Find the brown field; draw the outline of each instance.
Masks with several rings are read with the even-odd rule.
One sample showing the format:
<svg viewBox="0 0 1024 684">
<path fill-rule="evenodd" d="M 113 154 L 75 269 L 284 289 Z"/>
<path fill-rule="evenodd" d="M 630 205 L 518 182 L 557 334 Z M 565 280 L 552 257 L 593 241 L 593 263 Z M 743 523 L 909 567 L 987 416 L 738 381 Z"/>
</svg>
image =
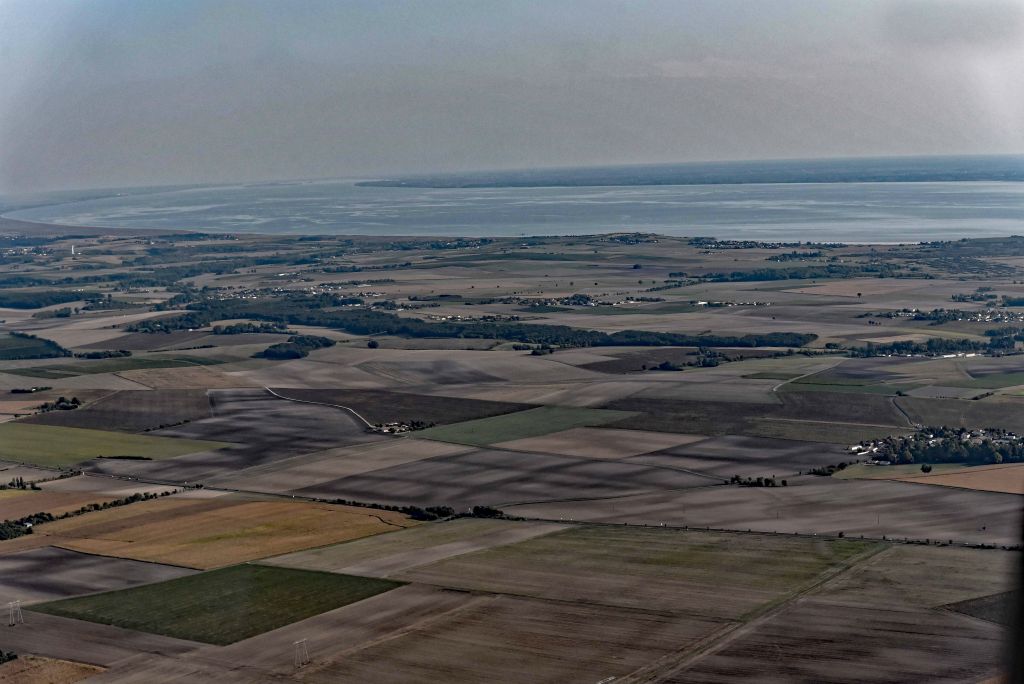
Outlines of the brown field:
<svg viewBox="0 0 1024 684">
<path fill-rule="evenodd" d="M 776 395 L 781 403 L 776 405 L 732 402 L 643 398 L 635 396 L 610 402 L 602 408 L 637 412 L 641 414 L 612 424 L 608 427 L 708 435 L 743 435 L 850 444 L 870 436 L 883 436 L 896 433 L 909 427 L 906 419 L 885 396 L 869 394 L 785 391 Z"/>
<path fill-rule="evenodd" d="M 345 406 L 353 409 L 371 423 L 405 422 L 418 421 L 430 424 L 448 424 L 503 414 L 531 408 L 528 404 L 476 400 L 376 390 L 318 389 L 301 389 L 273 388 L 279 395 L 297 399 Z"/>
<path fill-rule="evenodd" d="M 117 498 L 111 495 L 97 492 L 39 491 L 25 490 L 5 490 L 0 492 L 0 520 L 15 520 L 35 513 L 46 512 L 56 515 L 66 512 L 76 510 L 91 503 L 99 503 Z M 4 547 L 0 543 L 0 551 Z"/>
<path fill-rule="evenodd" d="M 416 461 L 468 452 L 472 447 L 411 438 L 379 441 L 304 454 L 245 469 L 241 473 L 232 471 L 207 479 L 208 485 L 271 493 L 288 493 L 300 488 L 312 487 L 342 478 L 392 467 Z"/>
<path fill-rule="evenodd" d="M 852 684 L 866 682 L 919 681 L 956 683 L 981 679 L 996 674 L 1001 663 L 1002 631 L 997 627 L 948 612 L 917 610 L 886 610 L 873 606 L 836 605 L 815 599 L 808 599 L 757 626 L 713 653 L 661 681 L 682 684 L 714 684 L 753 679 L 764 681 L 823 681 Z"/>
<path fill-rule="evenodd" d="M 545 599 L 703 616 L 721 620 L 737 619 L 760 606 L 788 595 L 832 566 L 875 547 L 871 542 L 814 540 L 800 537 L 720 534 L 666 529 L 643 529 L 614 526 L 579 526 L 519 543 L 458 556 L 396 574 L 395 578 L 475 591 L 489 591 Z"/>
<path fill-rule="evenodd" d="M 461 511 L 474 505 L 504 506 L 519 503 L 593 497 L 613 497 L 649 491 L 662 491 L 694 487 L 705 487 L 719 481 L 665 466 L 492 449 L 478 449 L 467 452 L 415 461 L 297 489 L 291 493 L 306 496 L 413 505 L 447 505 Z"/>
<path fill-rule="evenodd" d="M 24 684 L 71 684 L 87 679 L 103 672 L 103 668 L 83 663 L 25 655 L 20 657 L 16 660 L 0 665 L 0 682 L 6 682 Z"/>
<path fill-rule="evenodd" d="M 4 628 L 5 650 L 12 650 L 20 654 L 34 654 L 92 664 L 106 668 L 124 661 L 156 659 L 159 655 L 172 657 L 193 653 L 200 645 L 194 642 L 124 629 L 107 625 L 26 611 L 26 621 L 13 629 Z"/>
<path fill-rule="evenodd" d="M 791 477 L 815 467 L 838 463 L 849 458 L 849 453 L 846 448 L 833 444 L 740 436 L 722 436 L 666 449 L 662 451 L 634 457 L 631 461 L 683 468 L 719 478 L 728 479 L 735 475 L 747 477 L 769 476 L 780 477 Z"/>
<path fill-rule="evenodd" d="M 857 298 L 858 292 L 866 296 L 873 295 L 883 295 L 895 293 L 904 293 L 915 290 L 925 290 L 932 287 L 928 281 L 908 279 L 878 278 L 852 278 L 838 280 L 818 285 L 787 289 L 788 293 L 807 294 Z"/>
<path fill-rule="evenodd" d="M 53 547 L 44 547 L 0 556 L 0 601 L 21 600 L 27 602 L 37 602 L 123 588 L 181 577 L 195 572 L 188 569 L 156 563 L 104 557 Z"/>
<path fill-rule="evenodd" d="M 670 448 L 707 439 L 702 435 L 693 435 L 584 427 L 571 429 L 551 434 L 499 443 L 493 446 L 503 449 L 544 453 L 599 459 L 618 459 Z"/>
<path fill-rule="evenodd" d="M 624 675 L 650 661 L 701 639 L 720 626 L 717 622 L 693 616 L 684 617 L 610 607 L 546 601 L 510 596 L 484 598 L 448 616 L 437 629 L 416 631 L 385 640 L 328 663 L 314 665 L 300 674 L 299 682 L 377 681 L 428 682 L 470 682 L 495 681 L 519 683 L 582 681 L 593 682 Z"/>
<path fill-rule="evenodd" d="M 225 389 L 256 386 L 256 384 L 244 379 L 202 366 L 156 369 L 145 369 L 122 371 L 116 375 L 153 389 Z"/>
<path fill-rule="evenodd" d="M 895 400 L 915 422 L 924 425 L 943 425 L 953 427 L 998 427 L 1024 433 L 1024 399 L 999 396 L 976 401 L 952 399 L 932 399 L 912 397 L 899 397 Z"/>
<path fill-rule="evenodd" d="M 301 454 L 317 452 L 342 446 L 386 441 L 390 438 L 367 433 L 365 427 L 347 412 L 334 408 L 291 402 L 274 397 L 261 388 L 235 390 L 213 390 L 209 392 L 214 415 L 188 424 L 150 433 L 170 437 L 195 438 L 199 435 L 221 435 L 218 441 L 243 442 L 230 448 L 159 461 L 139 461 L 109 460 L 91 463 L 91 470 L 104 473 L 177 482 L 203 482 L 218 475 L 237 474 L 244 469 L 283 460 Z"/>
<path fill-rule="evenodd" d="M 198 340 L 207 336 L 207 333 L 200 331 L 186 331 L 182 330 L 166 333 L 128 333 L 117 337 L 79 345 L 86 349 L 122 349 L 132 351 L 150 351 L 170 347 L 191 346 L 195 344 L 199 344 Z"/>
<path fill-rule="evenodd" d="M 893 478 L 902 481 L 991 492 L 999 492 L 1024 495 L 1024 463 L 976 466 L 938 473 L 923 473 Z"/>
<path fill-rule="evenodd" d="M 413 568 L 456 556 L 514 543 L 566 529 L 564 524 L 509 521 L 497 519 L 464 518 L 418 526 L 410 529 L 267 559 L 263 563 L 303 569 L 336 572 L 361 576 L 388 577 Z"/>
<path fill-rule="evenodd" d="M 265 501 L 236 497 L 220 497 L 212 499 L 182 499 L 169 497 L 46 524 L 39 527 L 36 534 L 51 544 L 78 551 L 204 569 L 220 567 L 297 550 L 349 540 L 410 526 L 414 523 L 401 514 L 369 509 L 286 501 Z"/>
<path fill-rule="evenodd" d="M 783 533 L 863 535 L 867 536 L 1013 545 L 1019 544 L 1020 498 L 1014 495 L 878 480 L 842 480 L 812 476 L 789 479 L 789 487 L 763 488 L 715 486 L 610 497 L 505 506 L 508 514 L 553 520 L 569 519 L 618 523 L 659 524 Z"/>
<path fill-rule="evenodd" d="M 0 484 L 7 484 L 16 478 L 22 478 L 27 483 L 50 479 L 56 477 L 58 473 L 50 469 L 0 461 Z"/>
<path fill-rule="evenodd" d="M 661 347 L 615 354 L 612 359 L 595 361 L 579 365 L 580 367 L 605 373 L 636 373 L 649 372 L 653 373 L 668 372 L 652 370 L 660 364 L 666 362 L 682 366 L 698 358 L 697 348 L 681 347 Z M 725 349 L 717 350 L 733 360 L 751 359 L 769 357 L 776 353 L 775 350 L 745 348 Z M 555 354 L 555 358 L 559 359 L 560 355 Z"/>
<path fill-rule="evenodd" d="M 115 430 L 136 432 L 211 416 L 211 408 L 205 389 L 163 389 L 148 391 L 119 391 L 75 411 L 54 411 L 27 418 L 26 422 L 60 426 Z"/>
<path fill-rule="evenodd" d="M 822 598 L 843 605 L 851 604 L 883 606 L 890 609 L 915 608 L 938 608 L 948 603 L 965 601 L 1012 588 L 1019 554 L 1001 552 L 995 553 L 964 548 L 909 545 L 895 545 L 830 583 Z"/>
</svg>

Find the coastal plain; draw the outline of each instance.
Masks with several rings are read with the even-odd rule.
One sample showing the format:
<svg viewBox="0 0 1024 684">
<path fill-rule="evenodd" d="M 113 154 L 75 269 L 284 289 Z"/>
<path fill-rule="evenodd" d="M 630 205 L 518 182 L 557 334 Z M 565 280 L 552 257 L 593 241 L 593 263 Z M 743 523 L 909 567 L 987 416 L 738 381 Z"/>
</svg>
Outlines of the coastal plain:
<svg viewBox="0 0 1024 684">
<path fill-rule="evenodd" d="M 0 649 L 24 656 L 18 670 L 0 664 L 0 682 L 33 668 L 67 669 L 86 681 L 511 682 L 885 681 L 983 681 L 1000 676 L 1004 620 L 994 606 L 1013 589 L 1012 572 L 1020 556 L 1021 463 L 936 459 L 927 444 L 948 427 L 968 446 L 1010 453 L 1024 424 L 1024 238 L 893 245 L 857 245 L 715 240 L 629 232 L 597 236 L 504 238 L 273 236 L 47 227 L 0 219 L 0 521 L 0 602 L 19 601 L 24 620 L 0 632 Z M 921 440 L 919 456 L 890 466 L 872 448 Z"/>
</svg>

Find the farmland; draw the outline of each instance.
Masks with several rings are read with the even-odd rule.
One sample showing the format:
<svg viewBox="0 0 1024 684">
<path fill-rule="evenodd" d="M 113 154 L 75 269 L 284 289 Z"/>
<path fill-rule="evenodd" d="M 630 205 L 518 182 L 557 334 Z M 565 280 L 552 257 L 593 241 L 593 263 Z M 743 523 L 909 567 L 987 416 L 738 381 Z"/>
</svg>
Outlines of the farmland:
<svg viewBox="0 0 1024 684">
<path fill-rule="evenodd" d="M 558 407 L 541 407 L 535 409 L 499 416 L 463 422 L 455 425 L 428 429 L 420 433 L 421 438 L 483 446 L 527 438 L 583 426 L 600 425 L 628 418 L 631 413 L 619 411 L 606 411 L 582 408 Z"/>
<path fill-rule="evenodd" d="M 357 390 L 289 389 L 274 388 L 275 392 L 286 397 L 329 404 L 348 406 L 371 423 L 386 423 L 393 422 L 408 423 L 417 422 L 442 425 L 506 414 L 526 409 L 531 406 L 516 403 L 472 400 L 453 397 L 445 397 L 375 390 Z"/>
<path fill-rule="evenodd" d="M 86 553 L 204 569 L 217 568 L 267 556 L 354 539 L 411 526 L 413 522 L 396 513 L 338 506 L 287 501 L 255 500 L 244 497 L 221 496 L 212 498 L 168 497 L 42 525 L 33 536 L 35 540 Z"/>
<path fill-rule="evenodd" d="M 0 557 L 0 598 L 35 602 L 111 590 L 152 583 L 189 575 L 192 571 L 174 566 L 97 556 L 54 547 L 44 547 Z"/>
<path fill-rule="evenodd" d="M 153 584 L 142 587 L 36 605 L 33 610 L 185 639 L 223 645 L 232 643 L 394 588 L 399 584 L 390 581 L 265 566 L 241 565 Z"/>
<path fill-rule="evenodd" d="M 197 389 L 187 390 L 126 391 L 116 392 L 78 410 L 50 412 L 31 417 L 23 422 L 38 424 L 135 432 L 139 432 L 168 425 L 173 425 L 210 416 L 211 409 L 205 390 Z"/>
<path fill-rule="evenodd" d="M 35 359 L 64 356 L 64 352 L 60 346 L 47 339 L 35 337 L 24 337 L 9 335 L 0 335 L 0 360 Z"/>
<path fill-rule="evenodd" d="M 0 357 L 21 331 L 68 349 L 59 358 L 0 358 L 0 518 L 17 537 L 0 542 L 0 601 L 22 599 L 27 621 L 4 632 L 0 647 L 81 673 L 73 663 L 105 668 L 96 681 L 514 682 L 851 681 L 980 681 L 998 675 L 1002 612 L 1019 556 L 1022 472 L 1018 463 L 872 465 L 855 444 L 943 425 L 1024 431 L 1024 348 L 1012 308 L 953 298 L 983 286 L 1008 297 L 1024 297 L 1024 241 L 820 247 L 803 267 L 779 264 L 780 248 L 758 243 L 725 246 L 665 236 L 580 236 L 442 242 L 421 238 L 233 236 L 116 233 L 73 238 L 81 253 L 71 260 L 65 229 L 52 228 L 48 250 L 23 255 L 12 283 L 37 278 L 61 297 L 72 297 L 85 279 L 112 309 L 4 310 Z M 292 360 L 259 355 L 291 333 L 333 341 Z M 837 263 L 859 277 L 766 281 L 767 269 L 815 269 Z M 375 433 L 359 418 L 417 428 L 402 434 Z M 969 249 L 980 254 L 966 271 L 944 253 Z M 294 643 L 306 640 L 310 662 L 296 669 Z M 137 492 L 166 496 L 104 508 Z M 47 410 L 60 397 L 80 399 L 78 408 Z M 902 277 L 863 277 L 864 266 Z"/>
<path fill-rule="evenodd" d="M 76 464 L 86 460 L 102 457 L 134 457 L 148 459 L 163 459 L 190 453 L 221 448 L 227 444 L 205 440 L 173 439 L 152 436 L 132 435 L 101 430 L 18 423 L 0 424 L 0 459 L 53 467 Z"/>
</svg>

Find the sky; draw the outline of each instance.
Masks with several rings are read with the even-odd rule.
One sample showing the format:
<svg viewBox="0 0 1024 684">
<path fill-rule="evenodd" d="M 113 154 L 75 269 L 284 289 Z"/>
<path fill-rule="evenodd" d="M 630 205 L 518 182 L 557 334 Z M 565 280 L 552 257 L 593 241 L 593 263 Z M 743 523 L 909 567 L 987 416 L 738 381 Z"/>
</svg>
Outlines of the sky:
<svg viewBox="0 0 1024 684">
<path fill-rule="evenodd" d="M 405 173 L 712 160 L 1024 152 L 1024 0 L 278 0 L 0 0 L 0 195 L 64 189 L 310 178 L 377 178 Z"/>
</svg>

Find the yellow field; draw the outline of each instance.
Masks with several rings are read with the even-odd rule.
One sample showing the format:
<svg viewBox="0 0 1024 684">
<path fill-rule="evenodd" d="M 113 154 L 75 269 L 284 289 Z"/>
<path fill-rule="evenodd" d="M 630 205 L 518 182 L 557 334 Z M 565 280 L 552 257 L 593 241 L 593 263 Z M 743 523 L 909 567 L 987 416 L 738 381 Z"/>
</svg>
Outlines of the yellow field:
<svg viewBox="0 0 1024 684">
<path fill-rule="evenodd" d="M 41 491 L 10 489 L 0 491 L 0 520 L 15 520 L 35 513 L 46 512 L 58 515 L 65 512 L 74 510 L 91 503 L 109 501 L 118 497 L 98 492 Z"/>
<path fill-rule="evenodd" d="M 937 473 L 921 474 L 894 479 L 904 481 L 993 492 L 1009 493 L 1024 495 L 1024 463 L 1014 463 L 971 467 Z"/>
<path fill-rule="evenodd" d="M 34 535 L 49 544 L 83 552 L 170 564 L 201 569 L 210 569 L 294 551 L 356 539 L 413 525 L 413 521 L 398 513 L 370 509 L 301 502 L 257 500 L 226 496 L 209 499 L 167 497 L 39 526 Z"/>
<path fill-rule="evenodd" d="M 252 383 L 203 366 L 185 367 L 128 370 L 117 373 L 117 375 L 149 387 L 153 389 L 223 389 L 255 386 Z"/>
<path fill-rule="evenodd" d="M 16 659 L 0 666 L 0 682 L 6 682 L 24 684 L 70 684 L 87 679 L 104 671 L 104 669 L 96 666 L 70 661 L 39 657 L 28 655 L 21 655 Z"/>
</svg>

